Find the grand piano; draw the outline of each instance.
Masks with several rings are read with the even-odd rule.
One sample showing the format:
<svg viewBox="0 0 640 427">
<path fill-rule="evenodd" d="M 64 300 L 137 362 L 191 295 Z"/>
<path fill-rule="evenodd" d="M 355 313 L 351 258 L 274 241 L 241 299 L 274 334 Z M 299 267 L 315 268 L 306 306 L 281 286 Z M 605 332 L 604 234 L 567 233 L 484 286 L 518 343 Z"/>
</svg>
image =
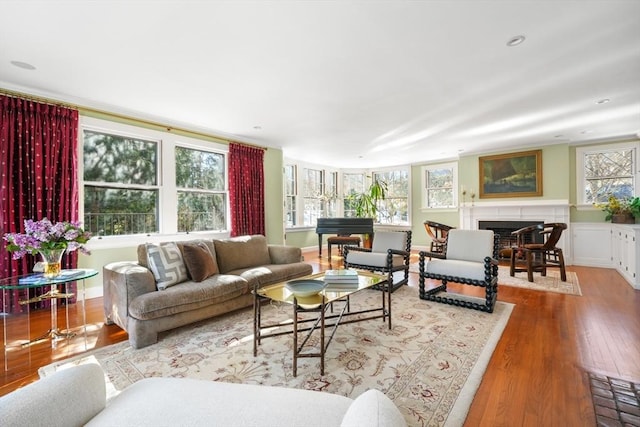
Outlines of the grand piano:
<svg viewBox="0 0 640 427">
<path fill-rule="evenodd" d="M 373 234 L 373 218 L 348 218 L 318 218 L 317 221 L 316 233 L 318 234 L 319 250 L 319 255 L 322 256 L 322 238 L 323 234 L 349 235 L 352 234 Z"/>
</svg>

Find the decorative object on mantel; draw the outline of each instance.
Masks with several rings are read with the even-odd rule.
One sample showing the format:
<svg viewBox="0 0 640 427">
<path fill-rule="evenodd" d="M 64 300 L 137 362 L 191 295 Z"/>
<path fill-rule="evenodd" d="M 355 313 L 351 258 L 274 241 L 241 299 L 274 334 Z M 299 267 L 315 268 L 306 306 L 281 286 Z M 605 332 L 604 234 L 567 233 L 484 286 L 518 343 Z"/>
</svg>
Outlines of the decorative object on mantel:
<svg viewBox="0 0 640 427">
<path fill-rule="evenodd" d="M 614 223 L 634 224 L 636 218 L 640 218 L 640 197 L 619 198 L 614 195 L 609 195 L 607 203 L 601 204 L 595 204 L 595 207 L 601 208 L 607 214 L 605 220 L 609 220 Z"/>
<path fill-rule="evenodd" d="M 64 253 L 79 250 L 85 254 L 90 255 L 90 251 L 84 246 L 92 235 L 82 229 L 80 222 L 73 222 L 63 221 L 54 224 L 46 217 L 39 221 L 24 220 L 25 233 L 6 233 L 3 238 L 8 242 L 7 250 L 14 253 L 12 258 L 16 260 L 28 254 L 34 255 L 40 254 L 44 265 L 43 272 L 45 277 L 56 277 L 61 271 L 61 260 Z"/>
<path fill-rule="evenodd" d="M 480 157 L 479 162 L 480 198 L 530 197 L 543 196 L 542 183 L 542 150 L 532 150 L 534 151 L 521 152 Z"/>
</svg>

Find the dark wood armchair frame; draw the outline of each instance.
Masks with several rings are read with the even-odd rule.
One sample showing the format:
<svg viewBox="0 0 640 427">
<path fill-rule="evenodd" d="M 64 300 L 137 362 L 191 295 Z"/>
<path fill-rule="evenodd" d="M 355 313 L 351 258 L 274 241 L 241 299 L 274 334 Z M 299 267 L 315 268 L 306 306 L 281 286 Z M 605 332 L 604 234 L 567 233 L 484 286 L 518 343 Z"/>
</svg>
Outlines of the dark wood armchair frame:
<svg viewBox="0 0 640 427">
<path fill-rule="evenodd" d="M 392 293 L 402 286 L 408 284 L 408 277 L 410 260 L 411 242 L 412 233 L 409 229 L 405 231 L 396 231 L 398 232 L 407 233 L 405 250 L 388 249 L 386 266 L 382 267 L 350 263 L 347 262 L 348 251 L 372 252 L 371 248 L 360 247 L 356 246 L 343 246 L 343 253 L 344 268 L 351 268 L 360 269 L 368 271 L 387 274 L 387 285 Z M 404 259 L 403 265 L 393 267 L 393 255 L 401 255 Z M 404 278 L 396 283 L 393 282 L 393 273 L 398 271 L 404 271 Z"/>
<path fill-rule="evenodd" d="M 446 242 L 448 231 L 455 228 L 451 226 L 428 220 L 424 222 L 424 226 L 427 233 L 431 239 L 430 250 L 431 253 L 445 253 Z"/>
<path fill-rule="evenodd" d="M 568 229 L 566 223 L 546 223 L 525 227 L 511 233 L 515 237 L 516 243 L 511 249 L 510 264 L 510 276 L 514 276 L 515 272 L 527 272 L 527 276 L 529 283 L 534 281 L 533 272 L 540 272 L 542 276 L 546 276 L 547 268 L 551 267 L 560 268 L 561 281 L 566 281 L 566 271 L 563 253 L 561 248 L 556 246 L 564 230 Z M 544 243 L 530 243 L 535 239 L 531 238 L 534 233 L 538 233 L 543 236 Z"/>
<path fill-rule="evenodd" d="M 419 295 L 421 299 L 444 303 L 482 311 L 492 313 L 497 299 L 498 285 L 498 267 L 499 263 L 497 259 L 498 255 L 500 238 L 499 234 L 494 234 L 493 257 L 484 257 L 484 267 L 485 275 L 484 280 L 471 279 L 463 277 L 425 272 L 425 259 L 429 258 L 446 259 L 446 253 L 437 253 L 422 251 L 419 254 Z M 461 295 L 447 292 L 447 282 L 458 283 L 468 285 L 483 287 L 485 288 L 485 301 L 483 305 L 466 299 Z M 425 279 L 441 280 L 442 285 L 428 290 L 425 289 Z"/>
</svg>

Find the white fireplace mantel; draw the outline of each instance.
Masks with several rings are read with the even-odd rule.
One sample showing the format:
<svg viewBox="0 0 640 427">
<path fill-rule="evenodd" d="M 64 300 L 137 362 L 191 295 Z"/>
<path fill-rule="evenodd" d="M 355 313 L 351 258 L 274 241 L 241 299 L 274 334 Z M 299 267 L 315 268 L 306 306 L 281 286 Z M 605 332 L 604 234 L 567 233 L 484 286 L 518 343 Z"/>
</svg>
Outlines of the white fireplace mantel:
<svg viewBox="0 0 640 427">
<path fill-rule="evenodd" d="M 480 201 L 473 204 L 467 203 L 460 208 L 460 228 L 465 229 L 478 229 L 479 221 L 539 221 L 547 223 L 559 222 L 566 223 L 570 228 L 570 205 L 568 200 L 525 200 L 521 201 Z M 559 242 L 558 246 L 562 248 L 567 264 L 571 264 L 570 229 L 568 228 L 563 234 Z"/>
</svg>

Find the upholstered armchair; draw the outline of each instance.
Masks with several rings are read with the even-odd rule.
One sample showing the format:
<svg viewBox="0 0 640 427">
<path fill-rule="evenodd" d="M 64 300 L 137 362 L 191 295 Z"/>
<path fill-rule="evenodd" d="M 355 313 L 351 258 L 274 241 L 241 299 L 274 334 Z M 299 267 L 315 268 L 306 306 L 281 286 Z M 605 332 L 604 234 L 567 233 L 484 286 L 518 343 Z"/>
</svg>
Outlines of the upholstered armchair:
<svg viewBox="0 0 640 427">
<path fill-rule="evenodd" d="M 421 299 L 450 304 L 492 313 L 497 296 L 498 272 L 498 263 L 497 259 L 499 242 L 499 236 L 490 230 L 465 230 L 453 229 L 448 232 L 447 241 L 444 253 L 419 252 L 419 294 Z M 484 299 L 446 291 L 448 282 L 481 287 L 485 289 L 485 295 Z M 442 285 L 426 290 L 425 279 L 433 279 L 441 281 Z"/>
<path fill-rule="evenodd" d="M 410 259 L 411 241 L 411 230 L 404 231 L 379 231 L 375 232 L 371 249 L 353 246 L 345 246 L 343 250 L 344 268 L 350 268 L 361 269 L 373 272 L 387 274 L 389 288 L 392 292 L 401 286 L 408 284 L 408 276 Z M 393 272 L 404 271 L 403 279 L 394 283 L 394 279 Z"/>
</svg>

